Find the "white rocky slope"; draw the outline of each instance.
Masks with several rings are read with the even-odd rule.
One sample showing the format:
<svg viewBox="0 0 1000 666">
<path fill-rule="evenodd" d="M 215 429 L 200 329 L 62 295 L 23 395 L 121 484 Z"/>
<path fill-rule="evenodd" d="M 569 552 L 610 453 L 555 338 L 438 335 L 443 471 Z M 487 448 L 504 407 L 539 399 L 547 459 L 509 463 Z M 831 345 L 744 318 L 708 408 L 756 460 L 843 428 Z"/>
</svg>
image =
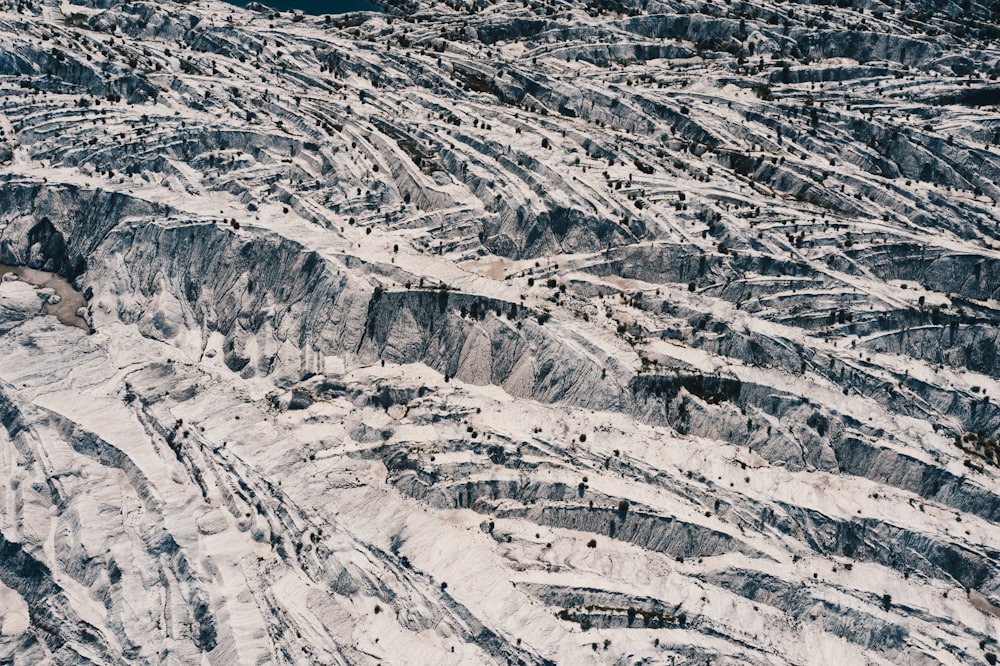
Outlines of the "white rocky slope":
<svg viewBox="0 0 1000 666">
<path fill-rule="evenodd" d="M 980 2 L 828 5 L 781 2 L 561 2 L 393 3 L 385 13 L 316 18 L 226 5 L 99 1 L 86 5 L 28 0 L 0 5 L 0 262 L 63 275 L 87 298 L 86 331 L 41 312 L 43 276 L 0 284 L 0 663 L 781 664 L 992 664 L 1000 622 L 1000 500 L 998 481 L 1000 236 L 994 202 L 1000 195 L 998 9 Z"/>
</svg>

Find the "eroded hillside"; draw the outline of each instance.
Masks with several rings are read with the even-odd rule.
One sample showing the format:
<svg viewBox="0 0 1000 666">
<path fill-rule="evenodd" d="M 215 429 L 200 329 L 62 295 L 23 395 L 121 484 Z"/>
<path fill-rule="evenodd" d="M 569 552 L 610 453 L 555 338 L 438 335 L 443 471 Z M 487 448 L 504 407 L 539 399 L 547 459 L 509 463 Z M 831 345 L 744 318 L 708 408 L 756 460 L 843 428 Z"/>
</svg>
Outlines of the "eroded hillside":
<svg viewBox="0 0 1000 666">
<path fill-rule="evenodd" d="M 87 298 L 84 327 L 66 326 L 40 310 L 52 293 L 6 277 L 0 291 L 0 657 L 19 663 L 604 663 L 637 664 L 994 663 L 1000 622 L 1000 560 L 998 297 L 1000 290 L 1000 94 L 999 9 L 984 3 L 609 2 L 390 2 L 385 13 L 316 17 L 207 2 L 24 2 L 0 4 L 0 262 L 63 275 Z"/>
</svg>

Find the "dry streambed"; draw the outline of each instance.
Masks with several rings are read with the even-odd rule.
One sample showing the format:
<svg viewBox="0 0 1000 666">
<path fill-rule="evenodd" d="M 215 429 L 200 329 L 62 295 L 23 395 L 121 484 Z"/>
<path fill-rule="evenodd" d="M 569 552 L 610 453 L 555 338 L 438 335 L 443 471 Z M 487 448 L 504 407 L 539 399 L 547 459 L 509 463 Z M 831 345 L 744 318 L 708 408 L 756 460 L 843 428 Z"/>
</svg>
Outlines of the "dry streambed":
<svg viewBox="0 0 1000 666">
<path fill-rule="evenodd" d="M 17 280 L 23 281 L 35 287 L 38 291 L 42 310 L 47 314 L 55 316 L 63 324 L 77 327 L 89 332 L 90 326 L 85 318 L 87 303 L 82 293 L 75 289 L 69 281 L 53 273 L 20 266 L 0 264 L 0 284 Z"/>
</svg>

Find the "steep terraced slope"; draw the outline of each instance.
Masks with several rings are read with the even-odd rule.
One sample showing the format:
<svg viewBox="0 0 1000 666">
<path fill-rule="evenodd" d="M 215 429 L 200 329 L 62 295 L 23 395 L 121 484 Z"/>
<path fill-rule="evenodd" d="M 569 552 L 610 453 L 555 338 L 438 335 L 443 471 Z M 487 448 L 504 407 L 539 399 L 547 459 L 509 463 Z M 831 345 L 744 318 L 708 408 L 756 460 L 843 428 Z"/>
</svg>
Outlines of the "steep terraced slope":
<svg viewBox="0 0 1000 666">
<path fill-rule="evenodd" d="M 24 1 L 0 3 L 0 263 L 64 276 L 87 300 L 83 326 L 66 326 L 40 309 L 54 295 L 22 280 L 0 281 L 0 659 L 17 663 L 759 663 L 994 663 L 1000 619 L 1000 557 L 998 299 L 1000 288 L 1000 98 L 997 11 L 991 4 L 730 2 L 395 2 L 384 13 L 318 17 L 218 2 Z"/>
</svg>

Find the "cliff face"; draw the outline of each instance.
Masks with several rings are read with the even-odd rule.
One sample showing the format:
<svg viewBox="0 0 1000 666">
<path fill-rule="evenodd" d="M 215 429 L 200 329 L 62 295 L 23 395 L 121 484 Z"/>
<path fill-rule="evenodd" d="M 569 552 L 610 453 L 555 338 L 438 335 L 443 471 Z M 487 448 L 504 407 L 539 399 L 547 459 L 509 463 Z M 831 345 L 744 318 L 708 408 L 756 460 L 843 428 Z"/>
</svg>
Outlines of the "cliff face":
<svg viewBox="0 0 1000 666">
<path fill-rule="evenodd" d="M 386 3 L 386 13 L 315 17 L 214 3 L 0 3 L 0 467 L 0 659 L 23 663 L 907 663 L 992 663 L 1000 622 L 999 363 L 1000 254 L 995 202 L 1000 195 L 996 12 L 988 5 L 629 2 Z"/>
</svg>

